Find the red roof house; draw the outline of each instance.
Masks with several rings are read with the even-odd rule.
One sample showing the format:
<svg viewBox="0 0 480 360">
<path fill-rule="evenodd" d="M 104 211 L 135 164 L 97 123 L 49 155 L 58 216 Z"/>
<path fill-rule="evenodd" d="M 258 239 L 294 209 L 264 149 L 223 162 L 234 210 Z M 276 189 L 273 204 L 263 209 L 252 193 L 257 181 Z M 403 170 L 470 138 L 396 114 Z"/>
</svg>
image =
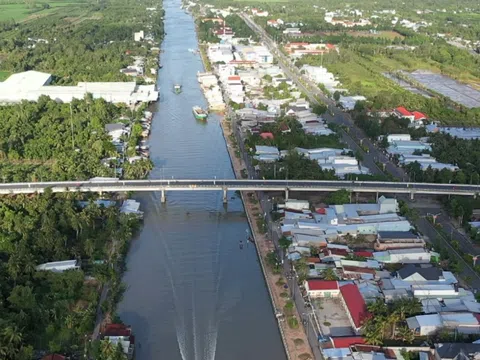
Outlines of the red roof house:
<svg viewBox="0 0 480 360">
<path fill-rule="evenodd" d="M 373 252 L 369 251 L 354 251 L 354 255 L 367 258 L 372 258 L 373 256 Z"/>
<path fill-rule="evenodd" d="M 408 116 L 412 116 L 412 113 L 409 111 L 404 107 L 397 107 L 395 110 L 397 113 L 401 115 L 406 117 Z"/>
<path fill-rule="evenodd" d="M 337 281 L 324 280 L 314 279 L 310 279 L 305 282 L 305 287 L 307 294 L 311 297 L 337 297 L 340 293 L 339 287 Z"/>
<path fill-rule="evenodd" d="M 260 137 L 263 139 L 272 139 L 272 140 L 274 139 L 274 135 L 270 132 L 264 132 L 260 134 Z"/>
<path fill-rule="evenodd" d="M 353 284 L 348 284 L 341 287 L 340 290 L 341 296 L 353 329 L 357 332 L 362 328 L 363 322 L 369 315 L 366 305 L 365 301 L 358 289 L 357 285 Z"/>
<path fill-rule="evenodd" d="M 335 50 L 335 45 L 327 43 L 326 46 L 329 50 Z"/>
<path fill-rule="evenodd" d="M 363 337 L 359 336 L 351 336 L 349 337 L 331 337 L 331 341 L 334 348 L 348 348 L 353 345 L 361 344 L 365 344 L 365 340 Z"/>
<path fill-rule="evenodd" d="M 427 116 L 426 115 L 422 113 L 417 111 L 413 111 L 412 113 L 414 117 L 414 118 L 415 121 L 419 121 L 427 119 Z"/>
</svg>

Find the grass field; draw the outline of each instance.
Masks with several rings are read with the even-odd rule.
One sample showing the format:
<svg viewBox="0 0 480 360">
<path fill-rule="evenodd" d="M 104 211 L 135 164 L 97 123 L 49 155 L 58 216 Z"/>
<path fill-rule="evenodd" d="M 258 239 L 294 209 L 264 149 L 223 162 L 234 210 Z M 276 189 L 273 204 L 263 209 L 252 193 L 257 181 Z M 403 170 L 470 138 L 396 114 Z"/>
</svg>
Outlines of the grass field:
<svg viewBox="0 0 480 360">
<path fill-rule="evenodd" d="M 29 7 L 24 3 L 10 4 L 0 4 L 0 22 L 13 20 L 19 22 L 28 20 L 32 18 L 36 18 L 50 14 L 56 12 L 60 8 L 68 6 L 75 6 L 79 4 L 79 3 L 69 0 L 71 1 L 52 1 L 48 3 L 51 8 L 45 9 L 33 9 Z"/>
</svg>

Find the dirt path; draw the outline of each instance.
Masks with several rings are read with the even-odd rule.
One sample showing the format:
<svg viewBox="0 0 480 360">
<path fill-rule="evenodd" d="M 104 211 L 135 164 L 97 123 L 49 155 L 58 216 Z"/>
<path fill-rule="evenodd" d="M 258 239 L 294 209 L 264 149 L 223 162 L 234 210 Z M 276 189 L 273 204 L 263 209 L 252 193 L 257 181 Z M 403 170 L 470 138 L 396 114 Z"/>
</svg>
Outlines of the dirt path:
<svg viewBox="0 0 480 360">
<path fill-rule="evenodd" d="M 256 193 L 241 192 L 245 208 L 254 237 L 257 250 L 259 254 L 260 261 L 272 302 L 274 308 L 283 313 L 283 309 L 287 301 L 291 300 L 289 296 L 284 297 L 288 290 L 284 289 L 283 285 L 286 281 L 280 274 L 273 274 L 272 270 L 266 265 L 265 260 L 266 255 L 274 249 L 273 243 L 259 230 L 256 220 L 262 212 L 258 201 Z M 289 359 L 294 360 L 301 360 L 314 359 L 308 341 L 307 336 L 301 323 L 301 318 L 298 313 L 296 307 L 293 307 L 293 315 L 298 321 L 298 326 L 295 330 L 288 326 L 286 319 L 278 322 L 284 345 Z M 232 133 L 231 124 L 228 120 L 223 120 L 221 124 L 229 153 L 237 180 L 242 178 L 241 170 L 245 168 L 242 160 L 236 155 L 237 145 L 232 142 L 231 137 Z"/>
</svg>

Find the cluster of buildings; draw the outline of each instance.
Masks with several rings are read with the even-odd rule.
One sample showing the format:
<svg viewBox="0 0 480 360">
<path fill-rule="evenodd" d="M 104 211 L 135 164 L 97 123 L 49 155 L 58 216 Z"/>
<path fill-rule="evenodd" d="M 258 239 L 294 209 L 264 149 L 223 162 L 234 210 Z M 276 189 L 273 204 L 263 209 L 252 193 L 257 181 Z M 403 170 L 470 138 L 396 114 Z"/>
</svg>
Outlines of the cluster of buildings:
<svg viewBox="0 0 480 360">
<path fill-rule="evenodd" d="M 282 212 L 281 231 L 291 242 L 286 254 L 292 261 L 304 258 L 308 266 L 307 278 L 303 285 L 304 300 L 311 309 L 310 315 L 319 332 L 324 358 L 340 358 L 351 359 L 366 351 L 370 354 L 378 352 L 380 359 L 402 359 L 397 346 L 397 353 L 384 353 L 388 348 L 365 346 L 364 323 L 371 315 L 367 309 L 367 304 L 380 300 L 388 303 L 401 299 L 415 299 L 422 305 L 419 314 L 406 318 L 406 325 L 414 336 L 428 336 L 443 331 L 459 334 L 480 334 L 480 306 L 472 292 L 461 287 L 453 273 L 436 266 L 439 261 L 439 254 L 426 248 L 425 240 L 414 231 L 409 222 L 397 213 L 399 209 L 396 199 L 381 197 L 374 204 L 346 204 L 315 207 L 307 201 L 288 199 L 284 205 L 279 205 L 277 211 Z M 431 355 L 435 351 L 442 351 L 440 343 L 436 349 L 427 348 L 419 349 Z M 336 279 L 324 279 L 327 272 Z"/>
<path fill-rule="evenodd" d="M 466 140 L 475 140 L 480 139 L 480 128 L 476 127 L 461 127 L 445 126 L 441 126 L 435 123 L 432 123 L 425 126 L 428 133 L 441 133 L 450 135 L 450 136 Z"/>
<path fill-rule="evenodd" d="M 209 109 L 213 111 L 221 111 L 225 110 L 225 104 L 223 100 L 223 95 L 219 83 L 217 76 L 211 73 L 198 73 L 197 76 L 199 82 L 202 90 L 204 93 L 207 101 L 209 105 Z"/>
<path fill-rule="evenodd" d="M 153 115 L 150 111 L 145 111 L 144 116 L 140 119 L 139 124 L 142 128 L 141 136 L 137 144 L 130 144 L 131 125 L 129 123 L 129 119 L 124 118 L 120 118 L 118 122 L 106 124 L 105 126 L 105 130 L 120 156 L 110 158 L 102 159 L 102 163 L 106 166 L 111 168 L 114 167 L 116 176 L 122 176 L 123 170 L 121 166 L 124 160 L 128 161 L 130 163 L 149 158 L 149 146 L 147 142 L 150 131 Z M 135 152 L 135 156 L 130 153 L 131 156 L 127 157 L 127 148 L 134 148 Z"/>
<path fill-rule="evenodd" d="M 347 19 L 343 18 L 346 16 L 342 12 L 336 11 L 330 12 L 326 12 L 324 16 L 324 21 L 330 24 L 335 25 L 339 25 L 346 28 L 359 27 L 367 26 L 371 25 L 371 21 L 365 18 L 361 18 L 362 14 L 360 11 L 356 10 L 352 18 L 351 14 L 347 14 L 350 15 Z"/>
<path fill-rule="evenodd" d="M 318 43 L 296 42 L 290 42 L 284 45 L 284 49 L 291 58 L 299 58 L 305 55 L 322 55 L 331 51 L 338 51 L 338 49 L 335 45 L 327 43 Z"/>
</svg>

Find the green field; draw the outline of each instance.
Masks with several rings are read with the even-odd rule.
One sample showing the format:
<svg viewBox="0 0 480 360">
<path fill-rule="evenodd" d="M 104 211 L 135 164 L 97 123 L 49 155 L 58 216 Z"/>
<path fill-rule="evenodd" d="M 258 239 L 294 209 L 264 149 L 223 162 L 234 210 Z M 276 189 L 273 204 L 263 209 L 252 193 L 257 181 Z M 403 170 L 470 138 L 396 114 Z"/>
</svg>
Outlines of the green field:
<svg viewBox="0 0 480 360">
<path fill-rule="evenodd" d="M 52 1 L 48 2 L 49 8 L 43 9 L 41 4 L 36 5 L 36 7 L 33 7 L 24 3 L 8 4 L 0 4 L 0 22 L 13 20 L 17 22 L 28 20 L 30 18 L 34 18 L 47 15 L 56 12 L 60 8 L 68 6 L 73 6 L 78 5 L 78 2 L 68 1 Z"/>
</svg>

